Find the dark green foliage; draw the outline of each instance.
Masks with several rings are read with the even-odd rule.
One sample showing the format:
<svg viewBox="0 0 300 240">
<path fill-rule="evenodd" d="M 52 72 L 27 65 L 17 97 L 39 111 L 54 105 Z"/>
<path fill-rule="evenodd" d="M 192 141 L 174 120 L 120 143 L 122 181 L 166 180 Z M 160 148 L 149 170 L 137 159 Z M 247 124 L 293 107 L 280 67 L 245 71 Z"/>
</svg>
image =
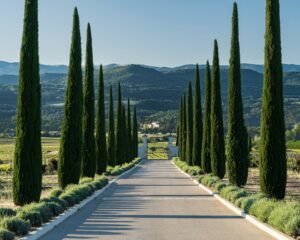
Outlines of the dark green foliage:
<svg viewBox="0 0 300 240">
<path fill-rule="evenodd" d="M 183 105 L 182 101 L 182 97 L 181 96 L 180 102 L 178 114 L 177 129 L 177 140 L 178 152 L 178 156 L 181 160 L 181 141 L 182 135 L 181 137 L 182 121 L 182 109 Z"/>
<path fill-rule="evenodd" d="M 9 218 L 5 218 L 1 219 L 0 226 L 14 233 L 18 236 L 23 236 L 27 234 L 28 234 L 30 225 L 25 221 L 17 217 L 13 217 Z"/>
<path fill-rule="evenodd" d="M 186 97 L 184 94 L 183 98 L 183 102 L 182 115 L 181 120 L 182 118 L 181 141 L 181 159 L 182 161 L 186 161 L 186 144 L 187 128 L 187 124 L 186 107 Z"/>
<path fill-rule="evenodd" d="M 131 118 L 131 114 L 130 99 L 128 99 L 127 104 L 127 112 L 126 116 L 127 118 L 126 122 L 127 132 L 127 144 L 128 148 L 127 155 L 127 161 L 129 162 L 133 159 L 133 155 L 132 138 L 131 132 L 132 132 Z"/>
<path fill-rule="evenodd" d="M 103 70 L 102 65 L 100 65 L 99 76 L 98 97 L 97 113 L 96 128 L 96 170 L 98 174 L 102 174 L 106 171 L 107 163 L 107 154 L 106 133 L 105 114 L 104 93 L 104 87 Z"/>
<path fill-rule="evenodd" d="M 0 208 L 0 218 L 12 216 L 15 216 L 16 215 L 16 211 L 10 208 Z"/>
<path fill-rule="evenodd" d="M 187 123 L 186 140 L 186 147 L 185 151 L 186 155 L 186 161 L 188 165 L 192 166 L 194 165 L 193 160 L 193 98 L 192 87 L 191 82 L 189 82 L 188 93 L 187 105 L 186 114 Z"/>
<path fill-rule="evenodd" d="M 260 152 L 260 162 L 259 166 L 260 170 L 260 183 L 261 191 L 271 197 L 282 199 L 285 197 L 285 193 L 287 173 L 286 146 L 285 145 L 285 129 L 283 105 L 282 67 L 281 44 L 280 19 L 279 0 L 266 0 L 266 22 L 265 45 L 265 67 L 263 92 L 262 101 L 261 129 Z"/>
<path fill-rule="evenodd" d="M 211 173 L 211 160 L 210 151 L 211 131 L 211 121 L 210 117 L 211 113 L 211 75 L 209 63 L 207 60 L 206 69 L 206 75 L 205 96 L 205 100 L 204 115 L 203 132 L 202 149 L 201 166 L 204 172 L 207 173 Z"/>
<path fill-rule="evenodd" d="M 38 0 L 25 0 L 25 7 L 23 33 L 20 58 L 19 81 L 18 107 L 17 111 L 16 130 L 16 141 L 14 159 L 13 184 L 13 200 L 16 205 L 23 205 L 40 199 L 42 180 L 42 167 L 41 138 L 40 134 L 41 128 L 41 97 L 39 69 L 38 24 Z"/>
<path fill-rule="evenodd" d="M 14 240 L 15 238 L 15 234 L 10 231 L 0 228 L 0 239 L 3 240 Z"/>
<path fill-rule="evenodd" d="M 127 127 L 126 108 L 124 104 L 122 104 L 122 128 L 123 126 L 122 135 L 122 139 L 123 139 L 122 143 L 124 147 L 122 148 L 123 150 L 123 157 L 122 162 L 124 163 L 128 161 L 127 156 L 128 158 L 128 154 L 129 148 L 128 150 L 128 145 L 127 132 L 128 134 Z"/>
<path fill-rule="evenodd" d="M 122 124 L 123 124 L 122 115 L 122 103 L 121 86 L 119 81 L 118 86 L 118 97 L 117 104 L 116 123 L 116 164 L 119 165 L 123 163 L 124 157 L 123 152 L 124 154 L 123 145 L 123 132 L 124 128 Z"/>
<path fill-rule="evenodd" d="M 108 165 L 111 166 L 115 166 L 116 164 L 115 139 L 115 133 L 114 114 L 114 104 L 113 99 L 112 86 L 110 86 L 109 104 L 108 121 Z"/>
<path fill-rule="evenodd" d="M 95 174 L 96 170 L 95 145 L 95 138 L 94 134 L 95 126 L 95 108 L 94 104 L 95 100 L 94 91 L 94 66 L 93 59 L 92 38 L 90 24 L 88 24 L 87 31 L 86 61 L 85 68 L 85 80 L 83 102 L 83 139 L 81 171 L 81 177 L 89 177 L 93 178 Z"/>
<path fill-rule="evenodd" d="M 222 179 L 225 174 L 225 160 L 226 162 L 225 154 L 224 131 L 223 126 L 222 105 L 220 87 L 220 71 L 218 51 L 218 44 L 216 39 L 214 45 L 214 50 L 213 65 L 212 74 L 211 97 L 211 142 L 210 146 L 211 152 L 211 161 L 212 173 Z"/>
<path fill-rule="evenodd" d="M 201 151 L 202 143 L 203 131 L 202 112 L 201 99 L 200 84 L 199 67 L 197 63 L 196 68 L 196 76 L 195 85 L 194 106 L 194 110 L 193 115 L 194 113 L 193 126 L 193 150 L 192 148 L 193 154 L 193 164 L 197 166 L 201 166 Z"/>
<path fill-rule="evenodd" d="M 133 156 L 134 158 L 138 157 L 138 127 L 137 112 L 136 107 L 134 107 L 133 116 L 133 121 L 132 138 L 133 152 Z"/>
<path fill-rule="evenodd" d="M 248 138 L 248 149 L 249 155 L 251 153 L 252 149 L 252 139 L 250 135 Z"/>
<path fill-rule="evenodd" d="M 76 184 L 79 182 L 81 161 L 82 157 L 82 108 L 83 102 L 82 79 L 82 70 L 81 65 L 82 61 L 80 28 L 79 23 L 79 18 L 77 8 L 74 11 L 73 21 L 72 44 L 71 42 L 70 58 L 68 80 L 65 100 L 64 117 L 62 128 L 60 147 L 60 157 L 58 167 L 58 177 L 60 186 L 63 188 L 72 183 Z"/>
<path fill-rule="evenodd" d="M 248 138 L 246 137 L 244 132 L 245 130 L 243 114 L 243 105 L 241 91 L 241 78 L 240 55 L 239 37 L 238 20 L 238 11 L 237 4 L 234 2 L 232 21 L 231 51 L 229 71 L 229 80 L 228 103 L 228 125 L 227 148 L 227 170 L 230 183 L 239 186 L 245 185 L 247 180 L 248 170 Z"/>
<path fill-rule="evenodd" d="M 36 211 L 30 211 L 22 210 L 18 213 L 17 217 L 29 223 L 31 225 L 29 226 L 37 227 L 41 226 L 43 222 L 42 216 L 41 216 L 40 212 Z"/>
</svg>

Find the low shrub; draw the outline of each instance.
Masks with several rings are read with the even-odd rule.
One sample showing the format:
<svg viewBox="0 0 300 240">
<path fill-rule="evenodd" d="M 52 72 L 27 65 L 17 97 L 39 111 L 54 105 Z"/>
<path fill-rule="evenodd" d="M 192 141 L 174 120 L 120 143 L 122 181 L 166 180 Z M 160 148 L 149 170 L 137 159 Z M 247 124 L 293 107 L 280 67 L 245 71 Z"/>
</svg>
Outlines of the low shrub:
<svg viewBox="0 0 300 240">
<path fill-rule="evenodd" d="M 53 216 L 57 216 L 61 214 L 64 210 L 64 208 L 59 204 L 55 202 L 48 202 L 47 204 L 48 206 L 51 210 L 53 214 Z"/>
<path fill-rule="evenodd" d="M 192 176 L 197 176 L 205 173 L 203 171 L 199 166 L 189 166 L 186 162 L 182 161 L 178 158 L 173 158 L 173 161 L 175 164 L 177 166 L 183 171 L 187 173 Z"/>
<path fill-rule="evenodd" d="M 267 197 L 263 194 L 259 193 L 260 194 L 253 194 L 243 198 L 240 205 L 241 205 L 240 207 L 245 211 L 243 212 L 249 213 L 249 211 L 253 203 L 254 203 L 258 200 Z"/>
<path fill-rule="evenodd" d="M 5 217 L 15 216 L 16 215 L 16 211 L 12 210 L 14 209 L 8 208 L 0 208 L 0 218 Z"/>
<path fill-rule="evenodd" d="M 265 198 L 263 198 L 254 202 L 251 206 L 249 210 L 249 212 L 252 216 L 253 215 L 263 222 L 267 222 L 270 215 L 274 208 L 275 208 L 279 205 L 278 201 L 273 200 Z"/>
<path fill-rule="evenodd" d="M 300 204 L 289 202 L 291 203 L 284 202 L 280 202 L 276 208 L 271 212 L 268 223 L 272 226 L 284 232 L 288 232 L 287 226 L 288 226 L 289 221 L 293 218 L 297 216 L 300 216 Z"/>
<path fill-rule="evenodd" d="M 65 210 L 67 208 L 68 204 L 67 202 L 57 197 L 52 197 L 48 198 L 45 198 L 40 201 L 43 202 L 47 202 L 45 203 L 53 202 L 59 204 L 62 209 Z"/>
<path fill-rule="evenodd" d="M 7 230 L 2 228 L 1 230 L 0 228 L 0 239 L 3 240 L 11 240 L 15 239 L 15 234 L 10 231 Z"/>
<path fill-rule="evenodd" d="M 40 213 L 40 212 L 33 210 L 35 211 L 30 211 L 22 210 L 18 212 L 17 217 L 27 222 L 33 227 L 38 227 L 42 225 L 43 221 L 43 219 Z"/>
<path fill-rule="evenodd" d="M 16 217 L 6 217 L 1 220 L 0 225 L 0 226 L 9 231 L 12 232 L 18 236 L 23 236 L 29 233 L 29 224 L 25 221 L 15 216 Z"/>
<path fill-rule="evenodd" d="M 93 178 L 83 177 L 85 178 L 81 178 L 79 183 L 82 184 L 84 184 L 93 182 L 94 179 Z"/>
<path fill-rule="evenodd" d="M 222 182 L 217 182 L 214 186 L 214 191 L 219 192 L 228 185 Z"/>
<path fill-rule="evenodd" d="M 206 175 L 203 179 L 202 177 L 201 183 L 206 186 L 209 187 L 213 187 L 218 183 L 221 181 L 220 178 L 217 177 L 212 175 Z"/>
<path fill-rule="evenodd" d="M 300 215 L 296 216 L 295 216 L 290 219 L 289 220 L 287 224 L 285 226 L 285 230 L 287 234 L 296 238 L 298 236 L 300 236 Z"/>
<path fill-rule="evenodd" d="M 59 188 L 56 188 L 52 190 L 50 194 L 50 197 L 59 197 L 63 192 L 63 190 Z"/>
<path fill-rule="evenodd" d="M 43 222 L 46 222 L 50 220 L 54 215 L 50 207 L 49 207 L 47 202 L 41 202 L 39 203 L 33 203 L 23 206 L 22 209 L 23 210 L 27 212 L 35 212 L 33 211 L 39 212 L 42 218 Z"/>
</svg>

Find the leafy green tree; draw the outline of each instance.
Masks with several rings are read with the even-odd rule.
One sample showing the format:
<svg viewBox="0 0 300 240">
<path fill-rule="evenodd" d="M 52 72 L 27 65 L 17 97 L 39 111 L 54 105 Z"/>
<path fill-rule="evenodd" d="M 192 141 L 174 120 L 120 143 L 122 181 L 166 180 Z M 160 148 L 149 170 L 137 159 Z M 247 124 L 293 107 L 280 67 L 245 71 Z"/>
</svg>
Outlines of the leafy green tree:
<svg viewBox="0 0 300 240">
<path fill-rule="evenodd" d="M 132 138 L 133 152 L 134 152 L 133 156 L 134 158 L 138 157 L 138 127 L 137 112 L 136 107 L 134 107 L 133 114 L 133 121 Z"/>
<path fill-rule="evenodd" d="M 222 105 L 220 87 L 220 71 L 218 51 L 218 44 L 216 39 L 214 45 L 213 67 L 212 71 L 211 100 L 211 143 L 210 147 L 211 151 L 211 161 L 212 173 L 222 179 L 225 174 L 225 165 L 226 159 L 225 154 L 224 131 L 223 126 Z"/>
<path fill-rule="evenodd" d="M 124 129 L 122 117 L 122 103 L 121 86 L 119 81 L 118 86 L 118 95 L 117 106 L 116 125 L 116 164 L 118 165 L 122 164 L 124 157 L 123 152 L 124 154 L 123 147 L 123 134 L 122 132 Z"/>
<path fill-rule="evenodd" d="M 206 67 L 206 76 L 205 97 L 204 117 L 203 130 L 203 134 L 202 149 L 201 166 L 204 172 L 207 173 L 211 173 L 211 159 L 210 152 L 211 132 L 211 74 L 209 62 L 207 60 Z"/>
<path fill-rule="evenodd" d="M 39 201 L 40 197 L 42 181 L 42 167 L 41 138 L 40 134 L 41 128 L 41 97 L 39 69 L 38 30 L 38 0 L 26 0 L 25 3 L 23 34 L 20 57 L 19 86 L 17 117 L 16 137 L 16 141 L 14 159 L 13 184 L 13 200 L 16 205 L 23 205 L 35 201 Z"/>
<path fill-rule="evenodd" d="M 94 88 L 94 65 L 93 60 L 92 37 L 90 24 L 88 24 L 87 31 L 86 61 L 85 68 L 85 82 L 84 86 L 83 107 L 83 141 L 81 171 L 81 177 L 89 177 L 93 178 L 95 174 L 96 170 L 95 142 L 94 129 L 95 131 L 95 108 L 94 101 L 95 103 Z"/>
<path fill-rule="evenodd" d="M 203 132 L 202 111 L 201 101 L 200 82 L 199 70 L 199 66 L 197 63 L 196 68 L 195 91 L 194 100 L 194 113 L 193 118 L 194 116 L 193 123 L 193 150 L 192 148 L 193 154 L 193 164 L 199 166 L 201 166 L 201 152 L 202 142 Z"/>
<path fill-rule="evenodd" d="M 103 68 L 101 64 L 100 66 L 99 75 L 98 97 L 97 113 L 96 128 L 96 161 L 97 173 L 101 175 L 101 174 L 105 172 L 107 167 L 107 153 L 106 132 L 105 116 L 104 89 Z"/>
<path fill-rule="evenodd" d="M 127 144 L 128 148 L 127 155 L 128 153 L 127 157 L 127 161 L 129 162 L 133 159 L 132 144 L 131 131 L 132 133 L 131 120 L 131 114 L 130 99 L 128 99 L 127 104 L 127 119 L 126 123 L 127 129 Z"/>
<path fill-rule="evenodd" d="M 194 165 L 192 155 L 193 157 L 193 98 L 192 87 L 191 82 L 189 82 L 188 91 L 188 95 L 187 115 L 187 128 L 186 147 L 186 161 L 188 165 L 192 166 Z"/>
<path fill-rule="evenodd" d="M 244 180 L 248 173 L 248 168 L 246 167 L 248 163 L 248 156 L 247 143 L 248 139 L 245 138 L 245 134 L 242 134 L 245 130 L 243 114 L 243 106 L 241 90 L 241 79 L 240 56 L 239 34 L 238 21 L 238 10 L 237 3 L 234 3 L 232 21 L 231 51 L 230 63 L 229 66 L 229 80 L 228 103 L 228 114 L 227 159 L 227 170 L 230 183 L 239 186 L 246 184 Z"/>
<path fill-rule="evenodd" d="M 115 142 L 115 133 L 114 114 L 114 104 L 113 99 L 112 86 L 110 86 L 109 93 L 110 91 L 109 99 L 109 103 L 108 122 L 108 165 L 110 166 L 114 166 L 116 165 L 116 161 Z"/>
<path fill-rule="evenodd" d="M 265 45 L 265 58 L 264 79 L 262 101 L 261 129 L 260 152 L 260 162 L 259 166 L 260 172 L 260 185 L 262 192 L 273 198 L 282 199 L 285 197 L 285 193 L 287 173 L 286 146 L 285 145 L 285 126 L 284 119 L 283 98 L 282 67 L 281 44 L 280 19 L 280 11 L 279 0 L 266 0 L 266 22 Z"/>
<path fill-rule="evenodd" d="M 70 55 L 69 71 L 65 101 L 64 118 L 62 128 L 60 147 L 60 155 L 58 167 L 58 177 L 60 186 L 64 188 L 69 184 L 76 184 L 79 182 L 81 161 L 82 157 L 82 119 L 83 97 L 82 74 L 82 70 L 81 66 L 82 60 L 81 45 L 81 41 L 79 19 L 77 8 L 74 9 L 73 23 L 72 41 Z"/>
</svg>

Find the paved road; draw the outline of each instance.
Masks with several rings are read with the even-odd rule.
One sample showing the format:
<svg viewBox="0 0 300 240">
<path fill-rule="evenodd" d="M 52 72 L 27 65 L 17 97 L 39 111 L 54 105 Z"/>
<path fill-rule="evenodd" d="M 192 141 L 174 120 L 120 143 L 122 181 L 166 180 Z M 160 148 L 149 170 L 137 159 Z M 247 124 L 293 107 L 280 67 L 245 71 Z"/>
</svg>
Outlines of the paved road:
<svg viewBox="0 0 300 240">
<path fill-rule="evenodd" d="M 183 174 L 173 165 L 171 161 L 161 160 L 155 160 L 151 161 L 146 161 L 140 165 L 127 176 L 118 180 L 100 196 L 70 218 L 61 224 L 42 238 L 43 240 L 74 239 L 72 240 L 85 239 L 125 240 L 167 240 L 171 239 L 198 240 L 222 239 L 235 240 L 257 240 L 274 239 L 242 218 L 236 215 L 217 200 L 194 184 L 194 182 Z"/>
</svg>

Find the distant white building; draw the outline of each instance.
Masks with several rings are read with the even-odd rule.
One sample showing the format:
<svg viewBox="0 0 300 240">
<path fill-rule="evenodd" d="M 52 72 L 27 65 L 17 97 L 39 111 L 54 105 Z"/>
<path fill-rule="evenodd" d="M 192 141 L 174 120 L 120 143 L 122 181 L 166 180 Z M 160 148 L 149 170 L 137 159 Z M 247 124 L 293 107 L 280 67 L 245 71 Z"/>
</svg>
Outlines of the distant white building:
<svg viewBox="0 0 300 240">
<path fill-rule="evenodd" d="M 145 129 L 157 129 L 161 126 L 160 125 L 158 121 L 152 121 L 154 122 L 143 124 L 142 123 L 142 128 Z"/>
</svg>

